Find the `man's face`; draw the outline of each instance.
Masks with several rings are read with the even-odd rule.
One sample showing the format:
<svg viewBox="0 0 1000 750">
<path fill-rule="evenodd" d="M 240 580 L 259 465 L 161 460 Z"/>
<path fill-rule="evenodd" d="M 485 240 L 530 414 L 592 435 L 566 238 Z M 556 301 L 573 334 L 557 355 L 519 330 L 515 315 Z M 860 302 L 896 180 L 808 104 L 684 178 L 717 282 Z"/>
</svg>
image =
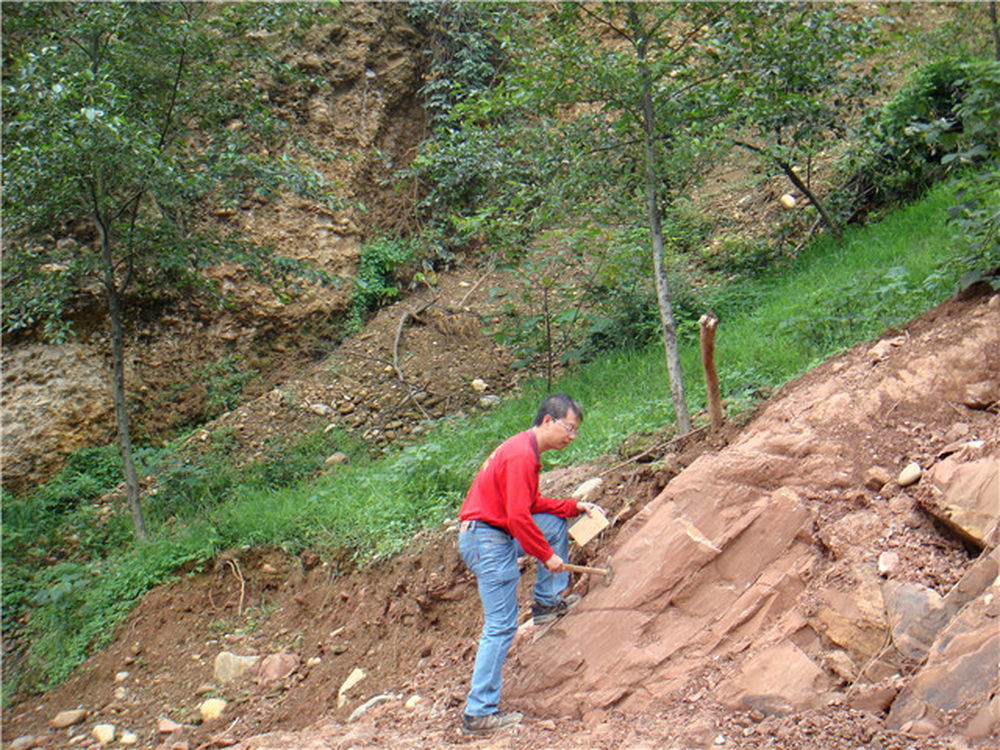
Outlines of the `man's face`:
<svg viewBox="0 0 1000 750">
<path fill-rule="evenodd" d="M 570 409 L 565 416 L 561 418 L 551 418 L 550 429 L 553 445 L 557 450 L 561 450 L 566 447 L 575 439 L 579 425 L 579 417 Z"/>
</svg>

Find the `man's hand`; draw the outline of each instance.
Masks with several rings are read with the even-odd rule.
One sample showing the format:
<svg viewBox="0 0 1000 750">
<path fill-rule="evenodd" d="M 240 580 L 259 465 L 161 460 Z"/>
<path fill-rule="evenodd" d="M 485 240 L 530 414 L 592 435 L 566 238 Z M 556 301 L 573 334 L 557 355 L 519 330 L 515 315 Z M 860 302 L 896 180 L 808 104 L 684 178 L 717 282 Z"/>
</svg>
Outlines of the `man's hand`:
<svg viewBox="0 0 1000 750">
<path fill-rule="evenodd" d="M 558 555 L 554 554 L 544 562 L 544 565 L 547 570 L 552 573 L 559 573 L 564 571 L 564 562 Z"/>
<path fill-rule="evenodd" d="M 589 516 L 593 517 L 596 512 L 600 512 L 602 515 L 606 515 L 605 510 L 600 506 L 594 503 L 579 501 L 581 502 L 577 502 L 577 507 L 578 513 L 585 513 Z"/>
</svg>

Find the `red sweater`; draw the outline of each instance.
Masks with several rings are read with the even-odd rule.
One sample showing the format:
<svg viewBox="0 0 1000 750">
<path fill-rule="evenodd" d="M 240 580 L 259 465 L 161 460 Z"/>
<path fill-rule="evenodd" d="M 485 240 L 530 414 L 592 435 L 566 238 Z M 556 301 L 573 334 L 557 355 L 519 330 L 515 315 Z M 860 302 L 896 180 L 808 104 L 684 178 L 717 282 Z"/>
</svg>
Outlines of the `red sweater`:
<svg viewBox="0 0 1000 750">
<path fill-rule="evenodd" d="M 531 516 L 535 513 L 546 513 L 567 518 L 578 514 L 576 500 L 547 498 L 539 496 L 538 477 L 540 466 L 537 442 L 531 429 L 510 437 L 492 453 L 480 469 L 469 490 L 459 514 L 460 520 L 479 520 L 505 530 L 520 542 L 525 551 L 543 562 L 553 555 L 553 551 Z"/>
</svg>

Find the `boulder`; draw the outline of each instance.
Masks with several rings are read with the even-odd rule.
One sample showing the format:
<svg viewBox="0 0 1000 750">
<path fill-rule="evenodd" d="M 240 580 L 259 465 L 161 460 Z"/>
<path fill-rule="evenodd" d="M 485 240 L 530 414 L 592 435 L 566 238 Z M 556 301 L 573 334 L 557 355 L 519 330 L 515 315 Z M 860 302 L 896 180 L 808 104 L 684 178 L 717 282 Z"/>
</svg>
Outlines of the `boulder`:
<svg viewBox="0 0 1000 750">
<path fill-rule="evenodd" d="M 992 379 L 969 384 L 962 399 L 962 403 L 974 409 L 986 409 L 996 403 L 1000 398 L 1000 381 Z"/>
<path fill-rule="evenodd" d="M 755 708 L 769 714 L 782 714 L 821 706 L 822 693 L 829 687 L 829 681 L 824 671 L 793 643 L 786 640 L 762 650 L 744 661 L 737 675 L 720 683 L 715 694 L 721 704 L 732 710 L 746 710 Z M 762 706 L 770 708 L 763 711 Z"/>
<path fill-rule="evenodd" d="M 874 492 L 878 492 L 889 482 L 891 478 L 888 471 L 884 467 L 878 466 L 874 466 L 866 470 L 863 481 L 865 487 Z"/>
<path fill-rule="evenodd" d="M 1000 519 L 1000 459 L 992 457 L 969 462 L 958 462 L 952 456 L 936 464 L 930 473 L 930 482 L 933 489 L 932 497 L 921 501 L 923 508 L 966 540 L 980 547 L 996 541 L 997 526 Z"/>
<path fill-rule="evenodd" d="M 220 683 L 230 683 L 243 677 L 257 667 L 260 661 L 260 657 L 255 655 L 243 656 L 224 651 L 216 656 L 214 663 L 214 679 Z"/>
<path fill-rule="evenodd" d="M 905 659 L 917 662 L 923 661 L 937 635 L 950 619 L 951 615 L 945 607 L 942 597 L 932 590 L 919 584 L 904 582 L 887 581 L 882 588 L 894 646 Z"/>
<path fill-rule="evenodd" d="M 260 662 L 257 679 L 258 684 L 266 685 L 282 681 L 291 676 L 299 668 L 300 660 L 299 655 L 289 652 L 281 652 L 266 657 Z"/>
<path fill-rule="evenodd" d="M 161 718 L 157 724 L 157 731 L 161 734 L 170 734 L 176 731 L 182 727 L 182 725 L 175 722 L 168 718 Z"/>
<path fill-rule="evenodd" d="M 896 675 L 876 683 L 862 683 L 853 685 L 847 694 L 847 704 L 853 708 L 873 713 L 881 714 L 888 710 L 894 700 L 901 690 L 903 683 L 903 679 Z"/>
<path fill-rule="evenodd" d="M 966 605 L 947 627 L 943 629 L 933 643 L 926 663 L 913 677 L 894 702 L 887 718 L 887 726 L 891 729 L 919 734 L 959 730 L 967 735 L 986 736 L 1000 729 L 1000 723 L 993 698 L 1000 690 L 1000 611 L 996 604 L 1000 591 L 1000 584 L 994 583 L 984 594 Z M 954 725 L 954 713 L 960 709 L 966 717 L 971 711 L 972 717 L 959 726 Z"/>
<path fill-rule="evenodd" d="M 102 746 L 110 743 L 114 740 L 116 732 L 115 730 L 115 726 L 111 724 L 98 724 L 94 726 L 91 734 L 97 742 L 97 744 Z"/>
<path fill-rule="evenodd" d="M 73 709 L 61 711 L 51 720 L 51 726 L 55 728 L 65 728 L 83 722 L 88 715 L 87 709 Z"/>
<path fill-rule="evenodd" d="M 346 703 L 348 692 L 362 680 L 365 678 L 366 674 L 362 669 L 355 667 L 341 685 L 338 691 L 338 707 L 342 707 Z"/>
<path fill-rule="evenodd" d="M 911 462 L 902 469 L 897 479 L 897 484 L 901 487 L 906 487 L 914 484 L 919 481 L 922 475 L 922 469 L 919 464 L 915 462 Z"/>
<path fill-rule="evenodd" d="M 220 717 L 227 705 L 225 700 L 218 698 L 210 698 L 203 702 L 199 707 L 199 711 L 202 722 L 209 722 Z"/>
</svg>

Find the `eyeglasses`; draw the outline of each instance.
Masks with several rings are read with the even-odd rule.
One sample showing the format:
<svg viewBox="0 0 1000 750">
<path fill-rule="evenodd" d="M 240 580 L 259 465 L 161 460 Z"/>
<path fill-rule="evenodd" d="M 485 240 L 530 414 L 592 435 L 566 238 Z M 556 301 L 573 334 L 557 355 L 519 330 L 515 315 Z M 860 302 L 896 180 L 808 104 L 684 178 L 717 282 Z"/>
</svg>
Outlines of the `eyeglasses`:
<svg viewBox="0 0 1000 750">
<path fill-rule="evenodd" d="M 559 419 L 553 417 L 553 420 L 562 426 L 568 433 L 572 435 L 576 435 L 578 431 L 578 427 L 570 426 L 563 422 Z"/>
</svg>

